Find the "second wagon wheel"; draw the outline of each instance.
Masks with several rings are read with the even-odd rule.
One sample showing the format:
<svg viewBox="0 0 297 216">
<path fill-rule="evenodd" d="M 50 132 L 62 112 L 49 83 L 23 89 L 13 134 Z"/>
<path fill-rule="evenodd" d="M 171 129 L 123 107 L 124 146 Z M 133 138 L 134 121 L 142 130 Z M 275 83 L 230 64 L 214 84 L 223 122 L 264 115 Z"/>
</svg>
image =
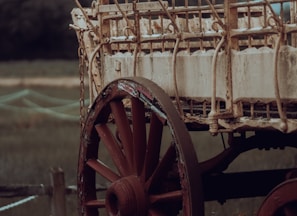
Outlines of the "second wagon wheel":
<svg viewBox="0 0 297 216">
<path fill-rule="evenodd" d="M 78 169 L 78 185 L 81 215 L 94 216 L 100 214 L 104 215 L 139 216 L 183 215 L 191 216 L 204 214 L 204 207 L 202 193 L 201 178 L 197 170 L 198 164 L 195 151 L 188 132 L 184 124 L 173 105 L 170 99 L 163 90 L 151 81 L 143 78 L 126 78 L 113 81 L 99 95 L 90 110 L 82 133 Z M 98 184 L 105 184 L 103 189 L 98 189 Z M 170 138 L 163 139 L 167 130 Z"/>
</svg>

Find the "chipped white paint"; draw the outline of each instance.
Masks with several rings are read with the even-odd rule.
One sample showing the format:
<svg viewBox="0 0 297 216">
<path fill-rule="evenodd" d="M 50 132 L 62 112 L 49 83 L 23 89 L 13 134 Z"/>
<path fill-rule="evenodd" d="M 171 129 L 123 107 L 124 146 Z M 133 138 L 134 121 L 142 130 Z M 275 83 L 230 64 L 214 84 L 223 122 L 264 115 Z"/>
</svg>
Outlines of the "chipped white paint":
<svg viewBox="0 0 297 216">
<path fill-rule="evenodd" d="M 212 90 L 211 81 L 212 77 L 211 70 L 211 63 L 214 50 L 210 50 L 206 52 L 198 51 L 193 53 L 183 52 L 179 52 L 177 56 L 177 83 L 180 96 L 193 97 L 211 97 L 211 88 Z M 174 96 L 172 66 L 172 53 L 168 52 L 160 53 L 162 52 L 155 52 L 151 54 L 145 54 L 143 53 L 139 54 L 137 63 L 137 76 L 145 77 L 155 82 L 165 90 L 170 96 Z M 119 76 L 116 69 L 119 61 L 121 64 L 121 72 L 120 76 L 133 76 L 133 70 L 131 70 L 133 65 L 133 54 L 128 52 L 126 53 L 118 53 L 114 55 L 105 57 L 105 64 L 113 67 L 106 67 L 104 73 L 104 84 L 107 84 Z M 218 60 L 219 65 L 217 73 L 219 82 L 217 84 L 218 93 L 217 94 L 218 97 L 225 98 L 226 87 L 225 78 L 225 69 L 224 67 L 225 63 L 224 54 L 220 52 Z"/>
</svg>

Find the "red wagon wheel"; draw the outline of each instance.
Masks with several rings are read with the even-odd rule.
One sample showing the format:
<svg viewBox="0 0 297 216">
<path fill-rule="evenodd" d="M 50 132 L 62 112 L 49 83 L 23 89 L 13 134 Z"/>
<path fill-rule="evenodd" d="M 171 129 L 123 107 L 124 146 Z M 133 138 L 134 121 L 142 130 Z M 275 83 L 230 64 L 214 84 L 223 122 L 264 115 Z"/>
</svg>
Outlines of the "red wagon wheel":
<svg viewBox="0 0 297 216">
<path fill-rule="evenodd" d="M 173 105 L 170 99 L 163 90 L 151 81 L 139 77 L 115 80 L 108 85 L 97 98 L 90 110 L 82 134 L 78 170 L 78 185 L 81 215 L 94 216 L 106 211 L 108 215 L 135 216 L 142 216 L 181 215 L 192 216 L 204 215 L 204 207 L 202 195 L 201 177 L 197 169 L 198 163 L 195 151 L 188 132 L 184 124 Z M 106 182 L 106 188 L 102 191 L 98 190 L 97 185 Z M 170 139 L 163 139 L 168 130 Z"/>
<path fill-rule="evenodd" d="M 261 206 L 260 207 L 257 216 L 296 216 L 297 214 L 297 178 L 293 178 L 285 181 L 275 187 L 265 199 Z"/>
</svg>

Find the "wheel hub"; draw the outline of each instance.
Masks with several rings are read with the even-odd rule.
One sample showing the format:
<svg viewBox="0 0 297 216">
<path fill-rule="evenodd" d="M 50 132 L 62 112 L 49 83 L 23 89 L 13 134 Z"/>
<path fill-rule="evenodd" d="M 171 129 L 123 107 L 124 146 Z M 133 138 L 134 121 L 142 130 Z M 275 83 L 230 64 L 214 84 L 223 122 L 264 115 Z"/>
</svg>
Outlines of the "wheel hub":
<svg viewBox="0 0 297 216">
<path fill-rule="evenodd" d="M 144 188 L 140 181 L 138 177 L 134 176 L 129 176 L 120 179 L 112 183 L 112 184 L 108 189 L 106 195 L 106 208 L 109 215 L 114 215 L 129 216 L 146 215 L 147 204 L 146 200 L 146 195 L 143 189 Z"/>
</svg>

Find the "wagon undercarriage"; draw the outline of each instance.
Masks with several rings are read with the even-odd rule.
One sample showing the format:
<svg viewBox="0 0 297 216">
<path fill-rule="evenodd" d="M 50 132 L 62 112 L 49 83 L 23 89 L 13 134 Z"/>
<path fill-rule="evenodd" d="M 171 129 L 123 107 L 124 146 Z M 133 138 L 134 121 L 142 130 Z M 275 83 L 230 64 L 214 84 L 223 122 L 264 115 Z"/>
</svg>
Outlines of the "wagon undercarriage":
<svg viewBox="0 0 297 216">
<path fill-rule="evenodd" d="M 76 30 L 79 43 L 81 94 L 81 122 L 82 126 L 78 174 L 79 202 L 81 215 L 124 215 L 204 215 L 204 203 L 215 199 L 223 204 L 225 200 L 246 197 L 266 196 L 256 215 L 297 215 L 297 170 L 295 166 L 282 169 L 264 170 L 252 170 L 241 172 L 225 172 L 230 164 L 242 154 L 253 149 L 274 149 L 297 148 L 297 46 L 296 1 L 273 0 L 257 1 L 168 1 L 128 2 L 93 1 L 89 8 L 84 8 L 76 1 L 78 7 L 71 12 L 74 24 L 70 26 Z M 207 133 L 211 136 L 222 135 L 223 149 L 218 153 L 202 161 L 198 157 L 197 149 L 198 143 L 193 143 L 189 131 L 197 136 Z M 86 94 L 90 100 L 89 106 L 85 105 Z M 87 83 L 90 91 L 84 91 Z"/>
</svg>

